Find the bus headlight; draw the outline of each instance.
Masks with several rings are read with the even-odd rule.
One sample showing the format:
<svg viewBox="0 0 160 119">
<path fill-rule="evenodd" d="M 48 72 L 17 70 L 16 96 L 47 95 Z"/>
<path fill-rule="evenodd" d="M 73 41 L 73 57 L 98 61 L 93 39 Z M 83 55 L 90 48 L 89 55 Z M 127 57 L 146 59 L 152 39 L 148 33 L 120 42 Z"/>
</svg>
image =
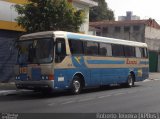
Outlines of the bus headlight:
<svg viewBox="0 0 160 119">
<path fill-rule="evenodd" d="M 43 80 L 54 80 L 54 76 L 52 75 L 42 75 L 41 78 Z"/>
<path fill-rule="evenodd" d="M 16 80 L 20 80 L 20 76 L 16 76 Z"/>
<path fill-rule="evenodd" d="M 45 78 L 44 76 L 41 77 L 43 81 Z"/>
</svg>

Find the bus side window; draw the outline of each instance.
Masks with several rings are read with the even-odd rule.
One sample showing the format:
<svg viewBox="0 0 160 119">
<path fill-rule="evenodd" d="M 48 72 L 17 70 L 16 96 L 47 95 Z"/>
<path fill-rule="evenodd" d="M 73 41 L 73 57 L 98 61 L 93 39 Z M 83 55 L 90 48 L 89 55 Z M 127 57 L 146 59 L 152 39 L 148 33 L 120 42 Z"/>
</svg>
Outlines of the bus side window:
<svg viewBox="0 0 160 119">
<path fill-rule="evenodd" d="M 55 51 L 56 55 L 55 53 L 55 62 L 58 63 L 62 62 L 66 55 L 66 48 L 65 43 L 65 39 L 61 38 L 57 38 L 56 40 Z"/>
<path fill-rule="evenodd" d="M 145 53 L 145 57 L 148 58 L 148 52 L 147 48 L 144 48 Z"/>
<path fill-rule="evenodd" d="M 124 51 L 124 47 L 123 49 L 124 46 L 116 44 L 112 44 L 112 55 L 116 57 L 124 57 L 125 56 Z"/>
<path fill-rule="evenodd" d="M 112 51 L 111 44 L 101 43 L 100 42 L 99 51 L 100 56 L 112 56 Z"/>
<path fill-rule="evenodd" d="M 135 47 L 129 46 L 124 46 L 124 50 L 126 58 L 127 57 L 135 57 Z"/>
<path fill-rule="evenodd" d="M 69 43 L 70 49 L 72 55 L 77 55 L 84 54 L 83 43 L 83 41 L 77 40 L 69 39 Z"/>
<path fill-rule="evenodd" d="M 96 42 L 88 41 L 84 43 L 85 47 L 84 46 L 85 51 L 85 55 L 92 56 L 97 56 L 98 54 L 98 43 Z"/>
<path fill-rule="evenodd" d="M 112 45 L 110 44 L 106 44 L 107 48 L 107 54 L 108 56 L 112 56 Z"/>
<path fill-rule="evenodd" d="M 137 58 L 141 58 L 142 56 L 142 55 L 141 51 L 139 47 L 136 47 L 136 56 Z"/>
<path fill-rule="evenodd" d="M 144 58 L 148 58 L 148 53 L 146 48 L 139 48 L 141 49 L 142 57 Z"/>
</svg>

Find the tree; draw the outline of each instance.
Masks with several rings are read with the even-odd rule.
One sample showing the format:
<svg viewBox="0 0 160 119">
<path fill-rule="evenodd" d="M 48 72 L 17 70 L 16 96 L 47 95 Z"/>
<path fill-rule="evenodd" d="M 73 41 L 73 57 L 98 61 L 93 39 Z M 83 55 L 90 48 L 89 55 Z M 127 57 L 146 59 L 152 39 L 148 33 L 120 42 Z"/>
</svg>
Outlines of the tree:
<svg viewBox="0 0 160 119">
<path fill-rule="evenodd" d="M 93 0 L 98 3 L 98 6 L 92 7 L 90 10 L 90 20 L 91 22 L 105 20 L 114 20 L 115 19 L 114 16 L 114 12 L 108 8 L 108 6 L 106 2 L 104 1 L 106 0 Z"/>
<path fill-rule="evenodd" d="M 70 3 L 65 0 L 27 0 L 30 1 L 26 4 L 22 5 L 15 5 L 15 8 L 19 15 L 15 20 L 17 21 L 19 26 L 20 26 L 26 30 L 26 32 L 34 32 L 50 30 L 60 30 L 67 31 L 78 32 L 81 24 L 84 22 L 85 16 L 85 12 L 82 10 L 77 10 L 73 7 L 71 3 Z"/>
</svg>

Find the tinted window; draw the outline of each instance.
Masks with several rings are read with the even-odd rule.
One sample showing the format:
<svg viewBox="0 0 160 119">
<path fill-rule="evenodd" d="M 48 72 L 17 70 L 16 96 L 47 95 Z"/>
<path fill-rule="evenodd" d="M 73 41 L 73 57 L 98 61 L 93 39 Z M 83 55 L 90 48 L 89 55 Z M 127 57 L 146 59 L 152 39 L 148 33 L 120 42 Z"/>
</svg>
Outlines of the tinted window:
<svg viewBox="0 0 160 119">
<path fill-rule="evenodd" d="M 83 54 L 83 42 L 78 40 L 69 40 L 69 44 L 71 53 L 74 54 Z"/>
<path fill-rule="evenodd" d="M 113 44 L 112 47 L 112 55 L 115 56 L 124 56 L 124 50 L 122 45 L 117 45 Z"/>
<path fill-rule="evenodd" d="M 99 52 L 100 56 L 107 56 L 107 45 L 104 43 L 100 43 L 100 45 Z"/>
<path fill-rule="evenodd" d="M 141 51 L 139 47 L 136 47 L 136 57 L 141 58 L 142 56 Z"/>
<path fill-rule="evenodd" d="M 85 42 L 85 54 L 88 55 L 98 55 L 98 43 L 94 42 L 90 42 L 89 41 Z"/>
<path fill-rule="evenodd" d="M 56 53 L 55 62 L 58 63 L 62 62 L 66 55 L 66 48 L 65 43 L 65 39 L 61 38 L 57 38 L 56 41 Z"/>
<path fill-rule="evenodd" d="M 148 56 L 148 52 L 146 48 L 140 48 L 141 50 L 142 56 L 143 58 L 147 58 Z"/>
<path fill-rule="evenodd" d="M 18 50 L 18 63 L 22 64 L 26 64 L 30 63 L 28 64 L 43 63 L 50 63 L 53 59 L 53 43 L 51 38 L 40 38 L 42 39 L 38 39 L 26 40 L 18 42 L 17 46 Z"/>
<path fill-rule="evenodd" d="M 147 48 L 144 49 L 145 53 L 145 57 L 148 58 L 148 52 Z"/>
<path fill-rule="evenodd" d="M 124 46 L 125 56 L 128 57 L 135 57 L 135 48 L 130 46 Z"/>
<path fill-rule="evenodd" d="M 148 56 L 148 50 L 145 48 L 138 48 L 137 46 L 136 51 L 136 57 L 143 58 L 147 58 Z"/>
<path fill-rule="evenodd" d="M 100 42 L 100 46 L 99 49 L 100 47 L 99 52 L 100 56 L 112 56 L 112 53 L 111 44 L 101 43 Z"/>
</svg>

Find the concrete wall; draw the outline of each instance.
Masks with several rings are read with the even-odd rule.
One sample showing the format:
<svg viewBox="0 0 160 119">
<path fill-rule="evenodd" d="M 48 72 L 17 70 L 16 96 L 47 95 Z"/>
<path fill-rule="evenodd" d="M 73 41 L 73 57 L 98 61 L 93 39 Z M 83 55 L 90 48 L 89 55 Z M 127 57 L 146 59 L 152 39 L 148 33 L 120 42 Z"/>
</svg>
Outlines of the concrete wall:
<svg viewBox="0 0 160 119">
<path fill-rule="evenodd" d="M 12 22 L 15 22 L 15 18 L 19 15 L 18 14 L 15 10 L 14 5 L 16 4 L 7 2 L 1 1 L 0 2 L 0 20 Z"/>
<path fill-rule="evenodd" d="M 114 26 L 116 25 L 109 26 L 102 28 L 102 33 L 101 35 L 105 37 L 110 37 L 115 38 L 128 40 L 141 42 L 145 42 L 144 37 L 145 27 L 142 23 L 141 25 L 130 25 L 126 26 L 128 25 Z M 134 28 L 136 26 L 140 27 L 139 28 L 139 30 L 135 31 Z M 116 31 L 116 29 L 115 31 L 116 27 L 120 27 L 120 31 Z M 129 31 L 125 31 L 125 27 L 129 27 Z"/>
<path fill-rule="evenodd" d="M 157 71 L 160 72 L 160 29 L 156 29 L 151 27 L 146 27 L 145 30 L 145 41 L 147 44 L 150 51 L 155 51 L 156 52 L 158 56 Z"/>
<path fill-rule="evenodd" d="M 77 2 L 73 2 L 73 6 L 77 8 L 79 10 L 85 10 L 86 17 L 85 22 L 81 25 L 80 30 L 80 32 L 87 34 L 88 34 L 89 26 L 89 5 L 87 5 L 81 4 Z"/>
<path fill-rule="evenodd" d="M 14 46 L 15 41 L 16 37 L 17 39 L 20 33 L 18 32 L 10 31 L 0 30 L 0 82 L 6 82 L 10 81 L 14 79 L 14 66 L 16 62 L 17 55 L 17 51 Z"/>
<path fill-rule="evenodd" d="M 159 52 L 157 51 L 160 51 L 160 29 L 156 29 L 151 27 L 146 27 L 145 30 L 145 42 L 148 44 L 149 50 L 155 51 Z"/>
</svg>

